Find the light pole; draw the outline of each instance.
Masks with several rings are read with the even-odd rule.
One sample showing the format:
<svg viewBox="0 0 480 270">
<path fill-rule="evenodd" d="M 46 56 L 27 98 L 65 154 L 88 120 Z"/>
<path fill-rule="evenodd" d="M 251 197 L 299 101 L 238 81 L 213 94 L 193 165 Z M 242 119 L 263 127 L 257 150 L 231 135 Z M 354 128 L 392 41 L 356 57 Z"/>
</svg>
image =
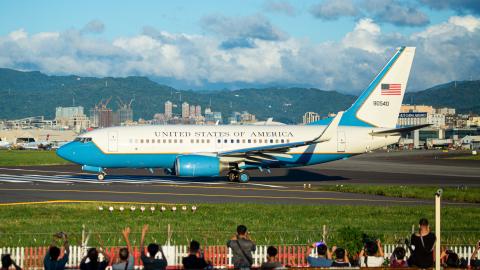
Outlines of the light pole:
<svg viewBox="0 0 480 270">
<path fill-rule="evenodd" d="M 440 265 L 441 236 L 441 197 L 443 193 L 443 189 L 439 188 L 435 194 L 435 229 L 436 241 L 437 239 L 435 246 L 435 268 L 436 270 L 440 270 Z"/>
</svg>

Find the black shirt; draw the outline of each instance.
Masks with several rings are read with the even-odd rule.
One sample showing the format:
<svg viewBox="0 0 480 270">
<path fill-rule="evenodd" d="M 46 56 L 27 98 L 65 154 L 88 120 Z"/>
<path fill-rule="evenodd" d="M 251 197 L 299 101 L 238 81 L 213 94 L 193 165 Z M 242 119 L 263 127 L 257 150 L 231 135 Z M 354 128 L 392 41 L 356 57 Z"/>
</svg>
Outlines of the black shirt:
<svg viewBox="0 0 480 270">
<path fill-rule="evenodd" d="M 84 262 L 80 264 L 80 269 L 83 270 L 105 270 L 108 265 L 108 261 L 97 262 L 97 267 L 95 268 L 93 264 L 91 262 L 87 263 Z"/>
<path fill-rule="evenodd" d="M 431 232 L 424 236 L 420 236 L 416 234 L 412 234 L 411 239 L 411 243 L 414 247 L 410 260 L 411 266 L 416 266 L 420 268 L 428 268 L 433 267 L 434 263 L 433 257 L 433 253 L 434 245 L 436 240 L 436 236 Z"/>
<path fill-rule="evenodd" d="M 183 258 L 182 262 L 184 269 L 203 269 L 209 266 L 209 264 L 203 259 L 205 258 L 199 258 L 195 255 L 191 254 L 188 256 Z"/>
<path fill-rule="evenodd" d="M 167 267 L 167 262 L 165 259 L 161 259 L 151 258 L 144 255 L 146 254 L 142 254 L 141 257 L 142 262 L 145 270 L 159 270 L 166 269 Z"/>
</svg>

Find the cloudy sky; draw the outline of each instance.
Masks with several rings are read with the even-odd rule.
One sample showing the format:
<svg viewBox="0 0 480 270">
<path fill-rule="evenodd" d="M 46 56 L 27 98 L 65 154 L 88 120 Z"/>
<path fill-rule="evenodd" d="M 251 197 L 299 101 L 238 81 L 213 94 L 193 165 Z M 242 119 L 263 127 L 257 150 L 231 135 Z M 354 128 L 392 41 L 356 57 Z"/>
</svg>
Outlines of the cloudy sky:
<svg viewBox="0 0 480 270">
<path fill-rule="evenodd" d="M 0 2 L 0 67 L 28 70 L 35 70 L 54 75 L 74 74 L 84 76 L 125 76 L 140 75 L 184 89 L 201 89 L 279 86 L 306 86 L 357 94 L 366 86 L 399 46 L 417 46 L 417 52 L 410 80 L 409 91 L 418 90 L 453 80 L 480 79 L 480 0 L 300 0 L 186 1 L 68 1 L 58 0 L 40 1 L 6 0 Z"/>
</svg>

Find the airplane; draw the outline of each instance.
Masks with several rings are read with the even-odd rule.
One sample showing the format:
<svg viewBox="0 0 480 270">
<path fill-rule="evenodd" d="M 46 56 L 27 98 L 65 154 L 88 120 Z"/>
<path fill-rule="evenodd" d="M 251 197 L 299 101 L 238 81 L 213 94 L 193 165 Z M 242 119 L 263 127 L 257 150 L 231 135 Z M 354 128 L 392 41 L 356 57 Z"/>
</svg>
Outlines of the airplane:
<svg viewBox="0 0 480 270">
<path fill-rule="evenodd" d="M 103 180 L 109 168 L 129 168 L 162 169 L 168 174 L 180 177 L 210 177 L 219 176 L 225 173 L 229 181 L 245 183 L 251 179 L 247 171 L 255 169 L 269 172 L 272 168 L 305 166 L 344 159 L 390 145 L 398 142 L 402 133 L 421 128 L 428 125 L 396 128 L 396 125 L 415 52 L 415 47 L 401 47 L 347 111 L 339 111 L 334 117 L 303 125 L 160 125 L 125 127 L 112 127 L 90 131 L 79 136 L 73 141 L 57 149 L 57 155 L 69 161 L 81 165 L 83 170 L 98 173 L 98 180 Z"/>
</svg>

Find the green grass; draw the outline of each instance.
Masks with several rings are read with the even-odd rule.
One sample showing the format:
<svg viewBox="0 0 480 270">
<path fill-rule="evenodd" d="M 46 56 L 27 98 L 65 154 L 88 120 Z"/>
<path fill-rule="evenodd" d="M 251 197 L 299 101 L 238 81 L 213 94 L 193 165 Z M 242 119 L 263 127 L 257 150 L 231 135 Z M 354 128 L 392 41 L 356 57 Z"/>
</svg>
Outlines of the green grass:
<svg viewBox="0 0 480 270">
<path fill-rule="evenodd" d="M 56 155 L 55 151 L 33 150 L 0 150 L 0 166 L 12 166 L 47 165 L 58 165 L 69 164 L 69 162 L 61 158 Z"/>
<path fill-rule="evenodd" d="M 476 154 L 478 155 L 471 155 L 459 156 L 453 157 L 450 159 L 466 160 L 475 160 L 480 161 L 480 155 Z"/>
<path fill-rule="evenodd" d="M 315 188 L 317 190 L 356 193 L 378 195 L 382 196 L 406 198 L 427 199 L 433 199 L 435 193 L 439 187 L 433 186 L 410 186 L 388 185 L 322 185 Z M 480 203 L 480 188 L 476 187 L 463 187 L 459 188 L 455 187 L 443 187 L 442 199 L 457 202 Z"/>
<path fill-rule="evenodd" d="M 245 224 L 258 244 L 305 244 L 322 239 L 322 225 L 327 225 L 329 243 L 335 244 L 337 231 L 344 226 L 353 226 L 375 238 L 379 238 L 385 243 L 400 243 L 411 234 L 412 224 L 416 224 L 421 216 L 433 221 L 435 208 L 428 206 L 397 206 L 393 207 L 371 206 L 344 206 L 332 205 L 312 206 L 290 205 L 234 204 L 200 204 L 195 214 L 190 211 L 143 212 L 138 211 L 140 205 L 136 205 L 137 209 L 134 213 L 128 210 L 131 205 L 124 205 L 127 209 L 123 212 L 118 211 L 119 204 L 115 205 L 116 209 L 113 213 L 98 210 L 98 205 L 106 208 L 113 204 L 82 203 L 30 205 L 0 206 L 2 217 L 0 224 L 0 246 L 40 246 L 49 244 L 53 233 L 60 231 L 69 232 L 71 244 L 80 244 L 82 224 L 86 225 L 86 230 L 92 232 L 91 244 L 97 244 L 97 232 L 105 245 L 123 245 L 120 232 L 123 227 L 132 226 L 132 243 L 138 245 L 142 223 L 148 223 L 151 231 L 148 236 L 148 241 L 166 242 L 169 223 L 172 233 L 172 244 L 185 244 L 193 238 L 209 245 L 222 245 L 230 238 L 238 224 Z M 447 206 L 442 209 L 443 221 L 442 225 L 443 235 L 442 239 L 444 244 L 474 244 L 480 237 L 480 225 L 477 221 L 480 214 L 480 207 L 457 207 Z M 161 205 L 155 205 L 158 210 Z M 147 209 L 151 206 L 146 204 Z"/>
</svg>

